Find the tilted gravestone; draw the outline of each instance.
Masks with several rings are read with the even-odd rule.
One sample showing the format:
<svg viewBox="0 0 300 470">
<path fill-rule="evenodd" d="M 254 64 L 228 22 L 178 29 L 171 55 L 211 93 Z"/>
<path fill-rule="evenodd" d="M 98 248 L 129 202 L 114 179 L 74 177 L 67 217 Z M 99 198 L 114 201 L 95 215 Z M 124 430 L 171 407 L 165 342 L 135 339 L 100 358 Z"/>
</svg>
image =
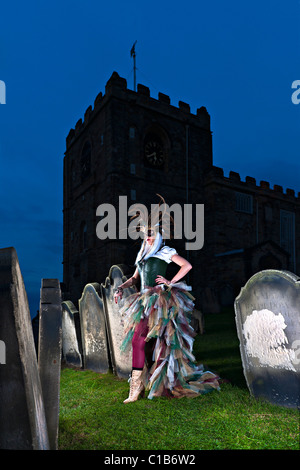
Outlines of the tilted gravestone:
<svg viewBox="0 0 300 470">
<path fill-rule="evenodd" d="M 81 355 L 79 349 L 77 336 L 76 332 L 75 321 L 75 316 L 80 314 L 71 301 L 63 301 L 62 304 L 62 347 L 63 357 L 66 363 L 73 366 L 82 368 L 82 360 Z"/>
<path fill-rule="evenodd" d="M 58 441 L 59 410 L 60 390 L 61 355 L 62 345 L 62 317 L 61 294 L 60 283 L 58 279 L 42 279 L 40 299 L 39 325 L 38 361 L 39 373 L 42 387 L 48 430 L 50 449 L 54 450 L 57 449 Z"/>
<path fill-rule="evenodd" d="M 245 378 L 249 389 L 253 396 L 263 398 L 274 404 L 292 408 L 300 408 L 300 278 L 291 272 L 270 269 L 259 272 L 251 277 L 241 291 L 234 304 L 237 330 Z"/>
<path fill-rule="evenodd" d="M 0 249 L 0 309 L 1 313 L 0 332 L 0 339 L 5 345 L 5 363 L 0 364 L 0 449 L 14 449 L 23 450 L 27 449 L 40 450 L 49 450 L 49 442 L 45 412 L 36 354 L 27 296 L 15 248 Z"/>
<path fill-rule="evenodd" d="M 123 303 L 125 298 L 136 291 L 133 287 L 124 289 L 123 296 L 121 300 L 119 300 L 117 305 L 114 300 L 114 289 L 128 279 L 124 275 L 122 270 L 118 265 L 113 265 L 110 269 L 108 277 L 107 277 L 104 285 L 101 285 L 102 295 L 104 302 L 106 318 L 108 342 L 113 371 L 117 375 L 122 378 L 128 377 L 132 366 L 131 351 L 125 354 L 120 351 L 120 347 L 123 339 L 123 333 L 124 329 L 122 325 L 119 310 Z"/>
<path fill-rule="evenodd" d="M 106 331 L 106 321 L 103 302 L 101 297 L 100 286 L 97 282 L 85 285 L 82 296 L 79 300 L 79 308 L 80 322 L 84 368 L 92 370 L 96 372 L 105 373 L 109 371 L 110 365 Z"/>
</svg>

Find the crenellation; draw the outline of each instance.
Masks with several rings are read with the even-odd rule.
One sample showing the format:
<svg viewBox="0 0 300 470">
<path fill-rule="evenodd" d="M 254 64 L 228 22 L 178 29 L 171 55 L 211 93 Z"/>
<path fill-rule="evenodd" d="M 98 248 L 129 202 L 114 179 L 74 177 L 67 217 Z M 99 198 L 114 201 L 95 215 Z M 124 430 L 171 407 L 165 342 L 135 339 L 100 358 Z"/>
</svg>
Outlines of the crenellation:
<svg viewBox="0 0 300 470">
<path fill-rule="evenodd" d="M 91 104 L 86 110 L 84 114 L 84 123 L 88 123 L 89 120 L 93 111 Z"/>
<path fill-rule="evenodd" d="M 220 177 L 224 177 L 224 171 L 221 167 L 213 166 L 212 166 L 211 170 L 211 174 L 214 176 Z"/>
<path fill-rule="evenodd" d="M 274 188 L 274 191 L 281 193 L 283 193 L 283 189 L 282 186 L 275 184 L 273 190 Z"/>
<path fill-rule="evenodd" d="M 241 181 L 241 179 L 239 173 L 238 173 L 234 171 L 230 171 L 229 176 L 229 178 L 235 181 Z"/>
<path fill-rule="evenodd" d="M 261 180 L 259 186 L 257 186 L 255 178 L 246 175 L 245 181 L 242 181 L 239 173 L 234 171 L 230 171 L 228 177 L 224 176 L 224 172 L 222 168 L 214 166 L 212 166 L 210 171 L 207 176 L 210 178 L 221 178 L 224 183 L 235 184 L 239 184 L 239 188 L 243 187 L 244 190 L 248 190 L 252 192 L 260 189 L 266 191 L 271 196 L 283 196 L 292 199 L 292 198 L 296 199 L 300 198 L 300 191 L 296 197 L 294 189 L 287 188 L 285 192 L 283 190 L 283 186 L 275 184 L 272 190 L 269 182 Z"/>
<path fill-rule="evenodd" d="M 82 119 L 81 117 L 77 122 L 75 126 L 75 133 L 77 133 L 81 128 L 83 124 Z"/>
<path fill-rule="evenodd" d="M 94 109 L 98 108 L 98 107 L 101 103 L 103 99 L 103 94 L 101 91 L 97 96 L 94 101 Z"/>
<path fill-rule="evenodd" d="M 94 109 L 91 104 L 85 111 L 83 121 L 80 117 L 75 126 L 75 129 L 71 129 L 66 140 L 67 149 L 71 144 L 76 136 L 77 137 L 83 129 L 83 127 L 89 123 L 95 111 L 99 110 L 103 104 L 106 97 L 108 97 L 115 92 L 126 91 L 128 92 L 128 100 L 135 100 L 137 96 L 151 98 L 149 87 L 142 84 L 137 84 L 137 92 L 127 89 L 127 80 L 121 77 L 117 72 L 113 72 L 105 87 L 105 95 L 101 92 L 97 95 L 94 101 Z M 210 116 L 205 106 L 203 106 L 197 109 L 196 115 L 191 112 L 190 105 L 182 101 L 178 101 L 178 107 L 171 105 L 171 101 L 169 96 L 160 92 L 158 94 L 158 99 L 153 98 L 152 101 L 158 104 L 163 103 L 170 106 L 170 111 L 175 113 L 182 112 L 189 114 L 191 117 L 196 118 L 196 122 L 202 127 L 210 132 Z"/>
<path fill-rule="evenodd" d="M 179 109 L 180 109 L 187 113 L 190 113 L 190 105 L 182 101 L 179 101 L 178 106 L 179 104 Z"/>
<path fill-rule="evenodd" d="M 295 197 L 295 191 L 293 189 L 287 188 L 286 191 L 286 195 L 288 196 Z"/>
<path fill-rule="evenodd" d="M 201 122 L 202 126 L 206 129 L 210 130 L 210 115 L 207 110 L 206 107 L 202 106 L 203 107 L 198 108 L 196 112 L 196 116 L 199 122 Z"/>
<path fill-rule="evenodd" d="M 75 136 L 75 130 L 72 128 L 71 128 L 68 135 L 66 139 L 66 147 L 68 148 L 73 140 Z"/>
<path fill-rule="evenodd" d="M 140 84 L 138 84 L 137 87 L 137 93 L 144 96 L 150 97 L 150 90 L 147 86 Z"/>
<path fill-rule="evenodd" d="M 208 115 L 209 117 L 209 114 L 206 108 L 206 107 L 203 106 L 197 109 L 197 116 L 199 116 Z"/>
<path fill-rule="evenodd" d="M 167 95 L 163 93 L 159 92 L 158 95 L 158 99 L 159 101 L 167 104 L 171 104 L 170 99 L 171 98 Z"/>
<path fill-rule="evenodd" d="M 263 181 L 264 180 L 260 181 L 260 187 L 263 189 L 270 189 L 270 185 L 269 182 Z"/>
<path fill-rule="evenodd" d="M 256 186 L 256 179 L 252 177 L 248 176 L 247 175 L 245 180 L 246 182 L 247 183 L 252 186 L 252 185 Z"/>
<path fill-rule="evenodd" d="M 122 90 L 126 90 L 127 88 L 127 80 L 119 76 L 120 75 L 116 72 L 113 72 L 112 76 L 110 78 L 106 84 L 105 89 L 105 94 L 108 95 L 112 93 L 116 89 Z"/>
</svg>

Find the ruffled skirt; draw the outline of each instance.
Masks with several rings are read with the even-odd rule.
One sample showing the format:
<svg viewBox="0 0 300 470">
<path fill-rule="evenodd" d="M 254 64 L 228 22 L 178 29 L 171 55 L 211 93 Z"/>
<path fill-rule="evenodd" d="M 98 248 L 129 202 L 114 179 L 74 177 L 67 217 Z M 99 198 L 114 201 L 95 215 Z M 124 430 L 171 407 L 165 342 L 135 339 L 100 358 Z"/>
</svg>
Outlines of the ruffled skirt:
<svg viewBox="0 0 300 470">
<path fill-rule="evenodd" d="M 144 366 L 143 379 L 145 386 L 149 391 L 148 398 L 152 398 L 156 396 L 165 396 L 181 398 L 185 396 L 194 397 L 219 388 L 218 376 L 210 371 L 204 371 L 203 365 L 196 365 L 194 356 L 192 351 L 195 333 L 190 323 L 195 299 L 190 293 L 191 287 L 184 282 L 178 282 L 168 287 L 160 285 L 152 287 L 147 286 L 139 292 L 135 293 L 124 299 L 124 303 L 120 310 L 124 326 L 124 339 L 120 349 L 124 351 L 131 346 L 131 341 L 140 322 L 146 318 L 148 319 L 148 333 L 145 339 L 146 342 L 153 342 L 152 364 L 150 368 Z"/>
</svg>

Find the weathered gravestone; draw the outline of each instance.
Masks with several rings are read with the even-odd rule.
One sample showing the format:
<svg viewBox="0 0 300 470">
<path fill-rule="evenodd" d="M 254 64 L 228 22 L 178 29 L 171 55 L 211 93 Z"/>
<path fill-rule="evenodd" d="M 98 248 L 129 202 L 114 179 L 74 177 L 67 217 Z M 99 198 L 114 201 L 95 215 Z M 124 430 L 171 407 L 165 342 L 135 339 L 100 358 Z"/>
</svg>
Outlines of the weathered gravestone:
<svg viewBox="0 0 300 470">
<path fill-rule="evenodd" d="M 23 449 L 44 450 L 49 449 L 48 433 L 43 399 L 35 348 L 28 302 L 17 254 L 14 248 L 0 249 L 0 309 L 1 313 L 0 332 L 0 338 L 5 345 L 5 364 L 0 364 L 0 449 Z"/>
<path fill-rule="evenodd" d="M 292 408 L 300 408 L 300 286 L 299 277 L 292 273 L 286 271 L 272 270 L 264 270 L 253 275 L 242 289 L 234 304 L 235 309 L 236 323 L 245 378 L 249 389 L 253 396 L 263 398 L 274 404 Z"/>
<path fill-rule="evenodd" d="M 73 366 L 82 368 L 82 360 L 81 355 L 79 349 L 76 331 L 75 322 L 75 316 L 80 314 L 71 301 L 63 301 L 62 304 L 62 310 L 63 314 L 62 319 L 62 347 L 63 357 L 66 363 Z"/>
<path fill-rule="evenodd" d="M 104 373 L 108 372 L 110 366 L 106 332 L 106 321 L 103 302 L 101 296 L 100 285 L 97 283 L 86 284 L 83 291 L 82 296 L 79 300 L 79 308 L 81 335 L 82 343 L 84 368 L 92 370 L 96 372 Z"/>
<path fill-rule="evenodd" d="M 58 439 L 59 411 L 60 389 L 61 356 L 62 342 L 62 317 L 61 294 L 60 283 L 58 279 L 42 279 L 40 298 L 39 323 L 38 363 L 38 365 L 43 394 L 46 416 L 50 448 L 53 450 L 57 449 Z"/>
<path fill-rule="evenodd" d="M 204 334 L 205 322 L 203 312 L 199 310 L 194 308 L 192 312 L 191 319 L 191 325 L 196 333 L 198 333 L 202 335 Z"/>
<path fill-rule="evenodd" d="M 109 349 L 113 372 L 120 377 L 127 377 L 130 373 L 132 365 L 131 352 L 125 354 L 120 351 L 121 344 L 124 337 L 123 335 L 124 329 L 120 317 L 119 310 L 123 303 L 125 298 L 136 291 L 133 287 L 124 289 L 123 296 L 121 300 L 119 300 L 117 305 L 114 300 L 114 289 L 119 285 L 126 281 L 127 279 L 119 265 L 113 265 L 110 269 L 108 277 L 107 277 L 104 285 L 101 285 L 102 295 L 104 302 L 106 318 L 107 332 Z"/>
</svg>

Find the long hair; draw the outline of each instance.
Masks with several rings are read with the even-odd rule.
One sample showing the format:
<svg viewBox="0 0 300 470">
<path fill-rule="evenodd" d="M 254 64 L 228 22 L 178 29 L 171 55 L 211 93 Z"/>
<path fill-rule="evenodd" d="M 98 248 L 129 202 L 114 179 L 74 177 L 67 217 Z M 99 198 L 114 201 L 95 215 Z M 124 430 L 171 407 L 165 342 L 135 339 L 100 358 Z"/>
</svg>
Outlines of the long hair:
<svg viewBox="0 0 300 470">
<path fill-rule="evenodd" d="M 143 240 L 141 247 L 138 253 L 135 262 L 135 266 L 140 261 L 145 260 L 157 253 L 162 247 L 165 243 L 159 231 L 158 233 L 157 231 L 155 240 L 152 246 L 147 244 L 146 239 Z"/>
</svg>

